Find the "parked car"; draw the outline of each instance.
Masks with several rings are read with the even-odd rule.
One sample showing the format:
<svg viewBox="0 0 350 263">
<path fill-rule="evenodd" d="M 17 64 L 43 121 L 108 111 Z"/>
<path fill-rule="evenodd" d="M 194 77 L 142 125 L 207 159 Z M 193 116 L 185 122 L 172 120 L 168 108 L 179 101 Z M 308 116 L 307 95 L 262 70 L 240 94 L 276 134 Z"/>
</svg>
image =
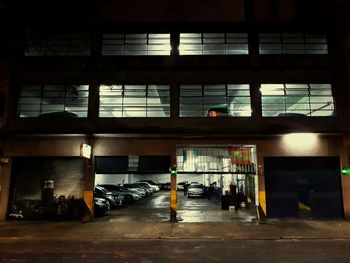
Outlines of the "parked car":
<svg viewBox="0 0 350 263">
<path fill-rule="evenodd" d="M 152 192 L 157 192 L 161 189 L 160 188 L 158 185 L 149 183 L 150 182 L 142 181 L 137 182 L 143 184 L 150 186 L 154 191 Z"/>
<path fill-rule="evenodd" d="M 106 189 L 114 194 L 120 194 L 124 196 L 124 203 L 127 204 L 133 203 L 135 200 L 139 200 L 142 198 L 140 194 L 137 193 L 132 191 L 127 191 L 129 190 L 118 185 L 110 184 L 101 184 L 100 186 L 104 187 Z"/>
<path fill-rule="evenodd" d="M 185 186 L 185 182 L 181 182 L 177 184 L 177 190 L 183 191 Z"/>
<path fill-rule="evenodd" d="M 136 184 L 123 184 L 122 186 L 130 190 L 131 191 L 136 191 L 136 192 L 141 194 L 142 197 L 146 196 L 147 194 L 148 196 L 148 192 L 143 188 Z"/>
<path fill-rule="evenodd" d="M 124 200 L 124 196 L 120 194 L 114 194 L 103 187 L 98 185 L 96 187 L 95 185 L 94 196 L 94 197 L 98 197 L 106 199 L 109 203 L 111 208 L 117 207 L 122 205 Z"/>
<path fill-rule="evenodd" d="M 94 216 L 100 216 L 104 214 L 110 210 L 110 205 L 108 201 L 109 200 L 103 199 L 105 198 L 94 197 Z"/>
<path fill-rule="evenodd" d="M 190 184 L 188 187 L 187 193 L 187 197 L 203 197 L 204 195 L 204 186 L 201 184 Z"/>
<path fill-rule="evenodd" d="M 149 180 L 141 180 L 138 182 L 146 182 L 152 185 L 158 186 L 161 184 L 157 183 L 153 182 L 155 181 Z"/>
<path fill-rule="evenodd" d="M 148 183 L 141 182 L 137 182 L 139 183 L 134 183 L 137 185 L 142 188 L 146 190 L 147 194 L 147 195 L 151 195 L 156 191 L 154 187 L 153 189 Z"/>
<path fill-rule="evenodd" d="M 160 184 L 160 189 L 163 190 L 170 190 L 171 188 L 171 183 L 169 182 L 165 183 Z"/>
</svg>

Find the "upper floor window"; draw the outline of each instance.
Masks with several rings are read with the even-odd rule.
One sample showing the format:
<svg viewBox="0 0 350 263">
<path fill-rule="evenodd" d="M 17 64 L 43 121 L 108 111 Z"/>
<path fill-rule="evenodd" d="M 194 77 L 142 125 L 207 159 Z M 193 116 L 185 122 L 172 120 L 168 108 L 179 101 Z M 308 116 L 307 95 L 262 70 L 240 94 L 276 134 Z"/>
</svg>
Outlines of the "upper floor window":
<svg viewBox="0 0 350 263">
<path fill-rule="evenodd" d="M 99 117 L 170 117 L 170 86 L 166 85 L 101 85 L 99 92 L 100 96 Z"/>
<path fill-rule="evenodd" d="M 315 34 L 293 33 L 270 33 L 266 34 L 259 34 L 259 53 L 262 54 L 328 54 L 328 50 L 327 39 L 326 35 L 322 34 Z"/>
<path fill-rule="evenodd" d="M 248 46 L 248 33 L 181 33 L 180 36 L 179 54 L 182 55 L 246 55 L 249 53 Z"/>
<path fill-rule="evenodd" d="M 91 34 L 87 33 L 74 33 L 70 34 L 60 34 L 42 35 L 38 36 L 31 34 L 26 34 L 25 44 L 25 48 L 24 52 L 25 56 L 90 56 L 92 38 Z"/>
<path fill-rule="evenodd" d="M 102 42 L 102 55 L 109 56 L 107 55 L 114 56 L 158 56 L 160 55 L 169 56 L 171 51 L 170 34 L 104 34 Z"/>
<path fill-rule="evenodd" d="M 332 88 L 330 84 L 262 84 L 260 89 L 262 96 L 262 115 L 265 117 L 278 117 L 301 116 L 313 117 L 322 116 L 331 116 L 335 115 L 334 100 L 332 94 Z"/>
<path fill-rule="evenodd" d="M 222 84 L 218 85 L 180 85 L 180 117 L 233 117 L 240 117 L 251 116 L 251 109 L 250 90 L 248 84 Z"/>
<path fill-rule="evenodd" d="M 88 85 L 32 85 L 28 86 L 21 86 L 17 112 L 19 117 L 37 117 L 41 116 L 54 117 L 87 117 L 88 107 Z"/>
</svg>

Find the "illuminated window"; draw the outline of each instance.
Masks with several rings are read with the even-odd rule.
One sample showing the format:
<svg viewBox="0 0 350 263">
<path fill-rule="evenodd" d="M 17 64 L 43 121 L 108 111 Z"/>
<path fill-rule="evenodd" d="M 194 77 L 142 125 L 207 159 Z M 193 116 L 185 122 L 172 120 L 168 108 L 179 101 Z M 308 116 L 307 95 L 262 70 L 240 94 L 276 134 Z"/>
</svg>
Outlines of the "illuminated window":
<svg viewBox="0 0 350 263">
<path fill-rule="evenodd" d="M 248 37 L 246 33 L 181 33 L 180 36 L 179 54 L 182 55 L 248 55 Z"/>
<path fill-rule="evenodd" d="M 55 34 L 44 36 L 38 36 L 27 34 L 26 37 L 26 46 L 24 52 L 25 56 L 90 56 L 92 38 L 91 34 L 86 33 L 86 34 L 81 33 L 81 34 L 75 33 L 77 34 Z"/>
<path fill-rule="evenodd" d="M 21 86 L 17 112 L 19 117 L 37 117 L 41 116 L 54 117 L 87 117 L 88 107 L 88 95 L 89 93 L 87 85 L 33 85 L 29 86 Z"/>
<path fill-rule="evenodd" d="M 314 34 L 292 33 L 271 33 L 267 34 L 259 34 L 259 53 L 262 54 L 328 54 L 328 48 L 326 35 L 322 34 Z"/>
<path fill-rule="evenodd" d="M 180 117 L 223 117 L 240 117 L 251 116 L 250 90 L 248 84 L 223 84 L 219 85 L 180 85 Z"/>
<path fill-rule="evenodd" d="M 302 116 L 312 117 L 323 116 L 335 116 L 334 101 L 332 94 L 332 88 L 330 84 L 262 84 L 260 89 L 262 96 L 262 115 L 266 117 L 279 117 Z"/>
<path fill-rule="evenodd" d="M 103 34 L 102 51 L 102 55 L 107 56 L 158 56 L 160 55 L 169 56 L 171 51 L 170 34 Z"/>
<path fill-rule="evenodd" d="M 100 85 L 100 100 L 99 117 L 170 117 L 170 87 L 167 85 Z"/>
</svg>

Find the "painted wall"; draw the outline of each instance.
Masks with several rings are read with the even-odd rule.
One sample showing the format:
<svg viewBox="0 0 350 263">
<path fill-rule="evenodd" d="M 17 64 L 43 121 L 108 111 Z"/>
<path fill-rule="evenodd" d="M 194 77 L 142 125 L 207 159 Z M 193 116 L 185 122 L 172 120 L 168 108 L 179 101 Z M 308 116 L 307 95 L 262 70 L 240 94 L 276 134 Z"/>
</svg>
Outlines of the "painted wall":
<svg viewBox="0 0 350 263">
<path fill-rule="evenodd" d="M 40 200 L 44 181 L 47 180 L 53 180 L 54 186 L 54 196 L 64 195 L 67 199 L 68 196 L 74 196 L 74 198 L 82 198 L 83 188 L 84 183 L 83 178 L 83 161 L 79 158 L 54 158 L 26 157 L 21 158 L 13 158 L 12 181 L 13 198 L 16 200 L 23 200 L 27 199 L 32 200 Z"/>
</svg>

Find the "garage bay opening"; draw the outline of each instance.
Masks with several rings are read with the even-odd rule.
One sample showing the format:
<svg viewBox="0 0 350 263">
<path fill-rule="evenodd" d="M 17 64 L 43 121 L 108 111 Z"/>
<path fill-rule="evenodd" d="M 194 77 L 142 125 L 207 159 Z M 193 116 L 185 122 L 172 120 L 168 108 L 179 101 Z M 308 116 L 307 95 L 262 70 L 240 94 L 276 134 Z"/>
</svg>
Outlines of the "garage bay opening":
<svg viewBox="0 0 350 263">
<path fill-rule="evenodd" d="M 177 148 L 177 182 L 178 195 L 183 197 L 178 199 L 179 207 L 178 213 L 180 218 L 185 222 L 214 222 L 238 220 L 247 221 L 251 221 L 256 219 L 257 188 L 256 159 L 256 155 L 255 146 L 251 145 L 221 146 L 211 146 L 201 145 L 199 146 L 185 146 Z"/>
</svg>

